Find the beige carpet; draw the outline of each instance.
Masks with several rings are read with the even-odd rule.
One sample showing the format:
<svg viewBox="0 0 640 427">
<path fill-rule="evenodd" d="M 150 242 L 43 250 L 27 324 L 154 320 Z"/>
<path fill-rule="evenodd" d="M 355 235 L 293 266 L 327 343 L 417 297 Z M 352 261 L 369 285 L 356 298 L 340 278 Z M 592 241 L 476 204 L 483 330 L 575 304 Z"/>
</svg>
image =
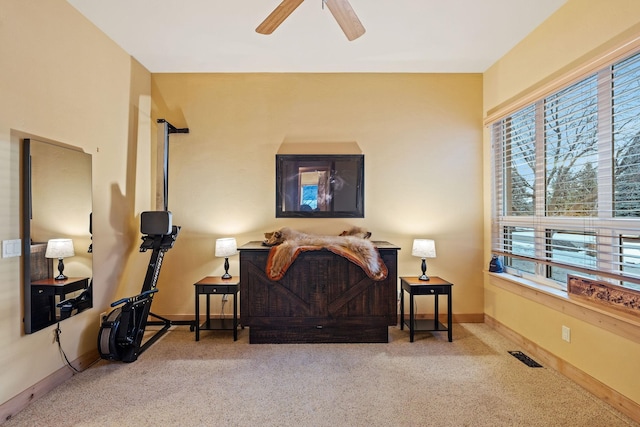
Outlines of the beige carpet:
<svg viewBox="0 0 640 427">
<path fill-rule="evenodd" d="M 331 426 L 583 426 L 608 427 L 638 425 L 551 369 L 529 367 L 507 352 L 519 348 L 484 324 L 455 324 L 453 344 L 446 341 L 446 333 L 418 333 L 414 344 L 408 341 L 408 332 L 391 326 L 389 344 L 334 344 L 248 345 L 248 330 L 240 331 L 238 341 L 233 343 L 231 331 L 204 331 L 198 343 L 187 327 L 175 327 L 131 364 L 101 361 L 34 403 L 7 422 L 5 426 Z"/>
</svg>

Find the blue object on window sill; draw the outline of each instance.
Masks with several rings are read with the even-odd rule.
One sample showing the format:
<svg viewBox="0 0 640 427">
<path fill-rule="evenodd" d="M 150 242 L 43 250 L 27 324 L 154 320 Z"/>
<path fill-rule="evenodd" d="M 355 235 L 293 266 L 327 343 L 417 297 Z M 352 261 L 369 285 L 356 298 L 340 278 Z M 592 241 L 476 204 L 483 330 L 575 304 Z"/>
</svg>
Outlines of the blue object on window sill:
<svg viewBox="0 0 640 427">
<path fill-rule="evenodd" d="M 504 272 L 503 264 L 501 260 L 498 256 L 494 255 L 493 255 L 489 265 L 489 271 L 491 272 L 500 273 Z"/>
</svg>

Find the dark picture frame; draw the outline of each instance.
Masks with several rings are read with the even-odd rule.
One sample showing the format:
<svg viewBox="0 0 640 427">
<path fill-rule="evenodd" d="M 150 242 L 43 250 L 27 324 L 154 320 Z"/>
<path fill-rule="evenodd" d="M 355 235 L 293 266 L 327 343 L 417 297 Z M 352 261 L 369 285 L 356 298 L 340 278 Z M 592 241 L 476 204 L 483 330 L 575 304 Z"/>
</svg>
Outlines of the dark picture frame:
<svg viewBox="0 0 640 427">
<path fill-rule="evenodd" d="M 301 155 L 289 154 L 276 155 L 276 217 L 290 218 L 294 217 L 305 218 L 364 218 L 364 155 L 325 155 L 307 154 Z"/>
</svg>

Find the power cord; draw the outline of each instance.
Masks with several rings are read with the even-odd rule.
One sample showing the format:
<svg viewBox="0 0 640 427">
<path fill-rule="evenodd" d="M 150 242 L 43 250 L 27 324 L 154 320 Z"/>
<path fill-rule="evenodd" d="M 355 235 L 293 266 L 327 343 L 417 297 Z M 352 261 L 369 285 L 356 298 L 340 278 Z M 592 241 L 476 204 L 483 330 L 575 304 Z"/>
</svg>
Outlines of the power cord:
<svg viewBox="0 0 640 427">
<path fill-rule="evenodd" d="M 413 325 L 415 328 L 415 323 L 417 323 L 417 319 L 418 309 L 417 301 L 414 297 L 413 308 L 414 306 L 414 325 Z M 401 303 L 401 298 L 398 297 L 398 303 L 396 304 L 400 305 Z M 401 319 L 401 322 L 404 322 L 405 320 L 406 319 Z M 403 291 L 402 291 L 400 292 L 405 292 Z"/>
<path fill-rule="evenodd" d="M 224 319 L 225 315 L 224 314 L 224 308 L 227 301 L 227 296 L 228 295 L 224 294 L 221 303 L 221 307 L 220 318 L 223 319 Z"/>
<path fill-rule="evenodd" d="M 69 360 L 61 345 L 60 337 L 62 333 L 60 327 L 60 323 L 58 322 L 55 330 L 54 331 L 54 338 L 58 345 L 59 350 L 65 361 L 68 366 L 76 373 L 80 373 L 97 363 L 100 359 L 96 360 L 90 364 L 84 369 L 80 370 L 74 367 Z"/>
<path fill-rule="evenodd" d="M 81 371 L 74 367 L 69 360 L 61 345 L 60 337 L 62 333 L 61 329 L 60 328 L 60 323 L 58 322 L 55 330 L 54 331 L 55 337 L 55 341 L 57 342 L 59 350 L 61 354 L 64 358 L 66 362 L 66 363 L 74 372 L 78 373 L 82 372 Z"/>
</svg>

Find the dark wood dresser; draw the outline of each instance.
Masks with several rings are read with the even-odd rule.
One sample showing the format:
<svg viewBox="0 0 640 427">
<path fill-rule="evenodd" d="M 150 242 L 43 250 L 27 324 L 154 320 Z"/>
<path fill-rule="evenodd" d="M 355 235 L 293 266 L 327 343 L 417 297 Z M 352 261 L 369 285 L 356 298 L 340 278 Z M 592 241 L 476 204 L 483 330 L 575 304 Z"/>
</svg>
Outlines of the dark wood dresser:
<svg viewBox="0 0 640 427">
<path fill-rule="evenodd" d="M 388 277 L 380 282 L 370 279 L 360 267 L 344 258 L 325 249 L 301 253 L 292 264 L 282 279 L 278 281 L 269 280 L 265 271 L 270 248 L 255 240 L 240 247 L 240 315 L 241 325 L 249 327 L 250 343 L 351 343 L 388 342 L 388 327 L 397 324 L 397 252 L 400 248 L 387 242 L 374 242 L 388 270 Z"/>
</svg>

